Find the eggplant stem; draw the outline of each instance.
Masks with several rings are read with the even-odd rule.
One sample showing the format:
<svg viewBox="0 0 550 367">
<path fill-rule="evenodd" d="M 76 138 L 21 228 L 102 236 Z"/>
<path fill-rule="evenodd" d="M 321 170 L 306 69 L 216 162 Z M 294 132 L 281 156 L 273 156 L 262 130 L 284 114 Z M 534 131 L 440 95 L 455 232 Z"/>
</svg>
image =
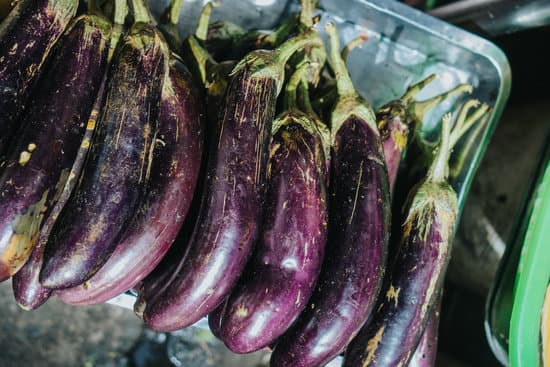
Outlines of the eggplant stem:
<svg viewBox="0 0 550 367">
<path fill-rule="evenodd" d="M 463 146 L 459 153 L 459 157 L 455 161 L 451 163 L 450 172 L 450 176 L 454 181 L 462 171 L 474 143 L 481 132 L 483 128 L 489 120 L 490 114 L 490 109 L 485 112 L 485 113 L 477 125 L 468 138 L 467 142 Z"/>
<path fill-rule="evenodd" d="M 295 14 L 280 25 L 274 30 L 270 33 L 264 36 L 263 41 L 260 43 L 272 46 L 277 46 L 281 44 L 290 34 L 295 28 L 300 19 L 299 14 Z"/>
<path fill-rule="evenodd" d="M 198 21 L 197 27 L 195 31 L 195 39 L 202 41 L 206 41 L 208 33 L 208 29 L 211 15 L 213 8 L 221 5 L 221 1 L 210 1 L 203 7 L 200 15 Z"/>
<path fill-rule="evenodd" d="M 284 102 L 285 110 L 293 110 L 298 109 L 297 96 L 297 90 L 306 72 L 309 67 L 309 62 L 304 62 L 299 65 L 289 79 L 286 85 L 285 89 Z"/>
<path fill-rule="evenodd" d="M 447 113 L 442 118 L 440 142 L 437 147 L 433 162 L 430 166 L 427 177 L 427 181 L 434 183 L 440 183 L 446 181 L 449 169 L 448 164 L 451 148 L 450 144 L 451 126 L 451 113 Z"/>
<path fill-rule="evenodd" d="M 479 106 L 479 101 L 475 100 L 470 100 L 465 103 L 461 111 L 451 134 L 451 147 L 452 149 L 455 145 L 461 138 L 471 127 L 474 124 L 479 120 L 486 114 L 489 109 L 488 105 L 484 103 L 476 110 L 472 114 L 466 118 L 466 116 L 470 109 Z"/>
<path fill-rule="evenodd" d="M 189 36 L 187 41 L 196 63 L 200 74 L 200 78 L 203 84 L 206 85 L 206 80 L 207 76 L 206 74 L 207 64 L 210 63 L 214 64 L 215 62 L 211 57 L 211 56 L 198 41 L 195 36 Z"/>
<path fill-rule="evenodd" d="M 412 110 L 417 121 L 423 121 L 426 113 L 435 107 L 435 106 L 451 96 L 463 93 L 472 93 L 472 85 L 465 83 L 467 84 L 460 84 L 454 88 L 446 92 L 423 101 L 417 101 L 410 103 L 410 107 Z"/>
<path fill-rule="evenodd" d="M 183 6 L 184 0 L 171 0 L 168 12 L 168 22 L 173 25 L 177 25 L 179 21 L 179 18 L 181 10 Z"/>
<path fill-rule="evenodd" d="M 311 103 L 309 92 L 309 83 L 303 77 L 298 88 L 299 96 L 299 104 L 305 114 L 309 116 L 313 120 L 318 133 L 321 139 L 321 142 L 326 159 L 330 156 L 330 131 L 326 125 L 322 122 L 318 115 L 314 110 Z"/>
<path fill-rule="evenodd" d="M 301 25 L 306 26 L 304 27 L 310 28 L 313 26 L 313 22 L 312 15 L 314 8 L 315 10 L 315 6 L 312 1 L 313 0 L 301 0 L 301 4 L 300 21 Z"/>
<path fill-rule="evenodd" d="M 437 74 L 430 74 L 429 76 L 419 82 L 408 87 L 406 92 L 405 93 L 401 98 L 402 102 L 405 104 L 410 103 L 425 87 L 439 77 L 438 76 Z"/>
<path fill-rule="evenodd" d="M 155 25 L 155 22 L 147 6 L 143 0 L 131 0 L 132 12 L 134 16 L 135 23 L 141 22 L 145 23 L 149 23 Z"/>
<path fill-rule="evenodd" d="M 364 34 L 359 34 L 359 35 L 347 43 L 341 52 L 341 58 L 345 61 L 347 61 L 349 55 L 352 50 L 358 47 L 361 47 L 367 40 L 368 42 L 368 37 Z"/>
<path fill-rule="evenodd" d="M 324 47 L 324 44 L 315 31 L 309 31 L 300 34 L 292 38 L 281 44 L 278 48 L 274 50 L 275 54 L 274 60 L 273 60 L 275 64 L 283 65 L 287 63 L 291 56 L 296 52 L 306 47 Z"/>
<path fill-rule="evenodd" d="M 108 56 L 108 60 L 112 59 L 114 52 L 123 32 L 124 23 L 129 11 L 127 0 L 115 0 L 114 5 L 113 28 L 112 30 Z"/>
<path fill-rule="evenodd" d="M 340 51 L 340 42 L 336 27 L 332 22 L 327 22 L 325 28 L 329 41 L 330 49 L 329 51 L 331 63 L 331 67 L 335 75 L 336 85 L 339 97 L 345 96 L 358 97 L 358 96 L 344 61 L 341 56 Z"/>
</svg>

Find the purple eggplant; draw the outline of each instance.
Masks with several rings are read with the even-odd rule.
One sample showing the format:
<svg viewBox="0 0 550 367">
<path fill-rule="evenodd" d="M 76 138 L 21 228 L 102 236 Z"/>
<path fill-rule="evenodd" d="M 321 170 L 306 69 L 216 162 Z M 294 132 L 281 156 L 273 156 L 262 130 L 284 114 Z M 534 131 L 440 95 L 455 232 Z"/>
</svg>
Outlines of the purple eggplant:
<svg viewBox="0 0 550 367">
<path fill-rule="evenodd" d="M 382 282 L 386 261 L 390 223 L 390 203 L 388 181 L 383 152 L 374 113 L 368 103 L 359 97 L 355 90 L 340 54 L 338 36 L 335 25 L 327 22 L 326 30 L 329 37 L 331 59 L 337 82 L 338 98 L 331 117 L 332 144 L 329 225 L 325 259 L 316 289 L 304 311 L 291 329 L 280 338 L 271 357 L 271 366 L 322 366 L 339 354 L 364 324 L 372 310 Z"/>
<path fill-rule="evenodd" d="M 187 69 L 177 58 L 173 57 L 170 63 L 169 76 L 164 84 L 158 121 L 159 126 L 153 153 L 150 181 L 146 196 L 140 205 L 136 216 L 126 229 L 114 252 L 107 262 L 94 276 L 78 287 L 59 291 L 57 295 L 66 303 L 83 305 L 102 303 L 134 286 L 153 270 L 170 248 L 180 230 L 191 203 L 198 178 L 203 146 L 203 116 L 197 90 Z"/>
<path fill-rule="evenodd" d="M 322 42 L 310 32 L 288 41 L 273 51 L 259 50 L 249 54 L 233 69 L 216 138 L 210 151 L 205 189 L 198 220 L 180 271 L 164 292 L 153 302 L 145 299 L 144 321 L 155 330 L 170 331 L 189 326 L 213 310 L 231 290 L 243 270 L 258 236 L 262 205 L 270 133 L 277 100 L 284 78 L 285 65 L 290 56 L 303 47 L 322 47 Z"/>
<path fill-rule="evenodd" d="M 435 79 L 437 75 L 433 74 L 425 79 L 409 87 L 402 97 L 386 104 L 376 111 L 377 124 L 380 132 L 386 162 L 388 170 L 388 175 L 390 183 L 390 191 L 393 192 L 394 186 L 402 156 L 408 141 L 409 135 L 409 131 L 411 127 L 418 129 L 424 118 L 425 113 L 434 108 L 437 104 L 454 95 L 465 92 L 472 93 L 472 86 L 468 84 L 461 84 L 447 92 L 423 101 L 414 101 L 413 99 L 424 87 Z"/>
<path fill-rule="evenodd" d="M 416 186 L 411 193 L 400 244 L 390 271 L 389 281 L 382 291 L 372 318 L 347 348 L 345 357 L 344 366 L 400 366 L 407 365 L 419 342 L 441 288 L 450 253 L 450 247 L 456 223 L 458 211 L 456 194 L 447 181 L 451 134 L 451 115 L 445 115 L 443 119 L 441 138 L 437 153 L 425 179 Z"/>
<path fill-rule="evenodd" d="M 44 64 L 52 47 L 57 41 L 75 14 L 78 6 L 78 0 L 21 0 L 0 25 L 0 167 L 3 167 L 9 163 L 3 161 L 14 138 L 19 132 L 21 125 L 20 117 L 31 91 L 43 69 Z"/>
<path fill-rule="evenodd" d="M 54 224 L 77 184 L 83 166 L 92 141 L 99 112 L 103 99 L 107 73 L 105 72 L 104 77 L 94 104 L 92 111 L 88 120 L 86 130 L 72 167 L 64 186 L 57 201 L 49 214 L 45 220 L 38 236 L 37 242 L 32 251 L 29 258 L 22 268 L 12 277 L 12 284 L 14 296 L 19 306 L 26 310 L 31 310 L 39 307 L 48 300 L 52 292 L 51 290 L 42 286 L 39 281 L 39 274 L 42 269 L 44 249 Z"/>
<path fill-rule="evenodd" d="M 441 293 L 436 304 L 436 305 L 432 311 L 427 325 L 424 331 L 417 347 L 409 362 L 408 367 L 434 367 L 437 353 L 438 335 L 439 322 L 441 305 Z"/>
<path fill-rule="evenodd" d="M 97 135 L 91 148 L 80 183 L 54 226 L 44 252 L 44 263 L 40 275 L 40 281 L 44 287 L 55 289 L 75 287 L 92 277 L 105 263 L 114 250 L 123 233 L 123 229 L 138 208 L 150 177 L 154 143 L 159 134 L 157 124 L 162 85 L 167 75 L 169 52 L 161 35 L 153 26 L 141 22 L 133 25 L 122 42 L 113 62 L 108 82 L 106 100 L 102 109 Z"/>
<path fill-rule="evenodd" d="M 14 274 L 23 266 L 37 240 L 43 221 L 54 206 L 64 185 L 76 156 L 86 128 L 86 123 L 101 84 L 103 72 L 106 68 L 111 27 L 108 21 L 95 16 L 85 16 L 76 20 L 54 53 L 52 61 L 34 92 L 33 103 L 22 117 L 26 124 L 13 145 L 14 149 L 8 157 L 0 179 L 0 230 L 2 234 L 0 242 L 0 280 L 4 280 Z"/>
<path fill-rule="evenodd" d="M 269 156 L 265 213 L 261 237 L 253 256 L 237 285 L 223 306 L 224 311 L 219 321 L 220 325 L 219 335 L 229 349 L 237 353 L 249 353 L 268 346 L 288 329 L 305 307 L 313 291 L 321 268 L 326 240 L 328 215 L 326 185 L 326 163 L 323 145 L 329 142 L 323 142 L 316 125 L 316 120 L 298 109 L 295 97 L 290 97 L 288 109 L 275 120 Z M 288 84 L 287 95 L 293 95 L 307 67 L 297 69 Z"/>
</svg>

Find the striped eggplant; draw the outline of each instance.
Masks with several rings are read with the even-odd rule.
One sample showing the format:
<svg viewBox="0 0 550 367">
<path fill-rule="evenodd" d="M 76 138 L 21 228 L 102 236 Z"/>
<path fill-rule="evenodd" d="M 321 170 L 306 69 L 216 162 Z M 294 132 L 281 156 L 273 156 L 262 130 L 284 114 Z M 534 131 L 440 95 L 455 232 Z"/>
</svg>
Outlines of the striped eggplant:
<svg viewBox="0 0 550 367">
<path fill-rule="evenodd" d="M 103 266 L 116 247 L 125 226 L 138 208 L 138 202 L 142 197 L 150 177 L 154 143 L 158 135 L 157 123 L 162 86 L 168 71 L 168 50 L 160 33 L 151 25 L 139 22 L 133 25 L 125 36 L 113 61 L 106 92 L 106 100 L 103 106 L 95 141 L 92 146 L 79 184 L 55 225 L 45 248 L 43 267 L 40 274 L 40 281 L 45 288 L 58 289 L 74 287 L 86 281 Z"/>
<path fill-rule="evenodd" d="M 390 191 L 393 192 L 394 187 L 401 159 L 409 138 L 411 128 L 419 129 L 426 113 L 438 104 L 450 97 L 465 92 L 472 93 L 472 86 L 469 84 L 460 84 L 454 88 L 446 92 L 426 100 L 420 101 L 412 100 L 421 90 L 435 79 L 437 75 L 433 74 L 423 80 L 409 87 L 403 96 L 384 105 L 376 111 L 377 124 L 380 132 L 385 157 L 388 170 L 388 175 L 390 182 Z"/>
<path fill-rule="evenodd" d="M 12 285 L 14 297 L 19 306 L 26 310 L 31 310 L 39 307 L 48 300 L 53 291 L 42 286 L 39 281 L 39 274 L 42 269 L 44 249 L 54 224 L 77 184 L 83 166 L 97 125 L 97 120 L 103 100 L 107 72 L 105 71 L 102 83 L 98 92 L 92 111 L 88 120 L 86 130 L 72 167 L 61 193 L 51 212 L 44 221 L 44 224 L 41 229 L 36 243 L 27 261 L 24 265 L 12 278 Z"/>
<path fill-rule="evenodd" d="M 216 140 L 210 150 L 205 188 L 197 222 L 182 266 L 177 276 L 155 302 L 145 301 L 144 321 L 155 330 L 164 331 L 175 330 L 191 325 L 218 306 L 234 285 L 243 270 L 258 236 L 258 229 L 261 218 L 269 139 L 277 98 L 282 86 L 286 61 L 297 51 L 304 47 L 323 47 L 322 41 L 312 32 L 291 39 L 273 51 L 259 50 L 248 54 L 233 70 L 225 101 Z"/>
<path fill-rule="evenodd" d="M 13 295 L 19 306 L 26 310 L 37 309 L 51 296 L 52 291 L 42 286 L 39 281 L 39 274 L 42 269 L 44 248 L 54 224 L 77 184 L 94 135 L 100 110 L 104 100 L 104 93 L 107 80 L 108 65 L 103 72 L 103 77 L 92 110 L 88 119 L 85 133 L 66 182 L 51 212 L 44 221 L 36 243 L 27 262 L 12 278 Z M 109 50 L 108 61 L 111 61 L 113 52 L 119 39 L 122 28 L 122 24 L 127 12 L 126 0 L 116 0 L 114 23 L 109 44 Z"/>
<path fill-rule="evenodd" d="M 13 144 L 14 149 L 7 159 L 7 163 L 0 178 L 0 234 L 0 280 L 4 280 L 14 274 L 23 266 L 35 244 L 43 222 L 55 204 L 64 185 L 76 156 L 86 128 L 86 123 L 101 84 L 103 72 L 106 68 L 111 26 L 107 20 L 94 16 L 84 16 L 76 19 L 54 52 L 52 61 L 41 79 L 33 95 L 33 103 L 21 118 L 25 121 L 25 126 Z"/>
<path fill-rule="evenodd" d="M 331 117 L 331 173 L 328 239 L 325 258 L 317 286 L 306 308 L 292 328 L 279 339 L 271 357 L 271 366 L 289 366 L 298 367 L 321 366 L 327 363 L 341 352 L 361 328 L 371 313 L 382 282 L 386 262 L 390 222 L 390 202 L 387 173 L 379 134 L 376 125 L 375 115 L 368 103 L 357 94 L 339 52 L 339 40 L 335 25 L 327 22 L 326 31 L 329 37 L 331 62 L 337 81 L 338 98 Z"/>
<path fill-rule="evenodd" d="M 409 362 L 408 367 L 434 367 L 437 353 L 438 337 L 438 332 L 442 297 L 440 293 L 438 300 L 429 317 L 428 323 L 422 335 L 419 343 Z"/>
<path fill-rule="evenodd" d="M 126 228 L 113 254 L 101 269 L 85 283 L 77 287 L 60 291 L 56 294 L 66 303 L 83 305 L 101 303 L 133 287 L 154 269 L 169 249 L 178 234 L 189 209 L 195 190 L 201 164 L 203 145 L 203 115 L 197 89 L 193 84 L 191 76 L 183 64 L 174 55 L 170 61 L 169 75 L 163 86 L 158 121 L 158 132 L 154 144 L 150 180 L 146 195 L 137 210 L 137 214 Z"/>
<path fill-rule="evenodd" d="M 324 142 L 316 124 L 317 120 L 298 109 L 296 101 L 296 90 L 308 67 L 304 65 L 294 73 L 287 85 L 287 109 L 273 123 L 273 134 L 269 152 L 266 203 L 260 240 L 241 278 L 223 306 L 223 313 L 219 321 L 219 335 L 229 349 L 237 353 L 249 353 L 268 346 L 288 329 L 305 307 L 313 291 L 321 268 L 326 240 L 328 222 L 324 144 L 328 144 L 329 135 Z"/>
<path fill-rule="evenodd" d="M 43 69 L 44 64 L 52 48 L 64 31 L 75 14 L 78 4 L 78 0 L 21 0 L 0 25 L 0 168 L 9 163 L 3 161 L 8 153 L 9 146 L 21 127 L 20 117 L 30 93 Z"/>
<path fill-rule="evenodd" d="M 456 194 L 447 181 L 451 134 L 451 118 L 448 114 L 443 117 L 441 140 L 434 160 L 425 179 L 416 186 L 411 193 L 400 244 L 392 266 L 389 281 L 382 291 L 372 318 L 347 348 L 343 366 L 406 366 L 417 347 L 441 288 L 450 253 L 450 248 L 458 212 Z"/>
</svg>

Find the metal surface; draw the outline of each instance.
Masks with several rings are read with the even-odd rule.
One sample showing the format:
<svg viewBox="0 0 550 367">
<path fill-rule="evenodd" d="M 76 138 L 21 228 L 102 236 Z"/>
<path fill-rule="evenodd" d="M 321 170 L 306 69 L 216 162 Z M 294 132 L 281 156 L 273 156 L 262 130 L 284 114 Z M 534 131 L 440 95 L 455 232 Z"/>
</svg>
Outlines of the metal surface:
<svg viewBox="0 0 550 367">
<path fill-rule="evenodd" d="M 500 116 L 510 91 L 511 76 L 508 62 L 504 54 L 494 45 L 488 41 L 398 2 L 383 0 L 350 0 L 346 1 L 322 0 L 320 6 L 322 17 L 318 28 L 322 30 L 325 22 L 329 20 L 336 23 L 344 44 L 363 32 L 370 39 L 364 46 L 353 51 L 349 56 L 348 65 L 352 77 L 359 91 L 376 107 L 403 94 L 407 86 L 433 73 L 439 74 L 439 78 L 431 84 L 419 95 L 419 99 L 427 98 L 450 89 L 458 84 L 468 82 L 474 86 L 472 97 L 493 106 L 492 114 L 468 159 L 468 164 L 452 184 L 459 196 L 459 204 L 462 209 L 473 177 Z M 298 8 L 298 3 L 272 0 L 226 0 L 212 12 L 213 21 L 217 19 L 227 19 L 248 28 L 270 29 Z M 198 13 L 204 2 L 187 0 L 184 6 L 180 20 L 182 35 L 194 28 Z M 434 134 L 443 114 L 452 110 L 456 101 L 450 99 L 428 114 L 423 129 L 427 137 Z M 135 296 L 126 294 L 113 299 L 110 303 L 132 309 Z M 151 3 L 153 13 L 158 16 L 167 5 L 169 1 L 155 1 Z M 203 319 L 199 324 L 204 327 L 205 323 Z"/>
</svg>

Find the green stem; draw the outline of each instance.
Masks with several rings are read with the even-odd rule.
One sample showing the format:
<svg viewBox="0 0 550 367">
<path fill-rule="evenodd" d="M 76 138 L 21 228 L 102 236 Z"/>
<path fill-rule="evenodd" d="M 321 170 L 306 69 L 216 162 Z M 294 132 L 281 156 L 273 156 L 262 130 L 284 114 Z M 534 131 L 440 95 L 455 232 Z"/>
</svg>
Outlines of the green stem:
<svg viewBox="0 0 550 367">
<path fill-rule="evenodd" d="M 311 0 L 301 0 L 301 4 L 300 21 L 301 25 L 302 25 L 307 28 L 311 28 L 313 25 L 312 14 L 315 7 Z"/>
<path fill-rule="evenodd" d="M 451 147 L 452 149 L 460 139 L 471 127 L 475 123 L 484 116 L 489 109 L 489 106 L 485 103 L 466 118 L 466 114 L 472 107 L 476 107 L 479 105 L 479 101 L 475 100 L 467 101 L 463 107 L 451 134 Z M 469 101 L 472 106 L 469 106 Z M 463 116 L 463 111 L 465 111 Z"/>
<path fill-rule="evenodd" d="M 450 144 L 451 124 L 451 114 L 449 113 L 444 115 L 442 119 L 440 144 L 439 144 L 433 161 L 429 169 L 427 177 L 427 181 L 435 183 L 441 183 L 447 180 L 448 174 L 448 164 L 451 148 Z"/>
<path fill-rule="evenodd" d="M 277 27 L 277 28 L 267 35 L 263 36 L 261 43 L 262 45 L 266 45 L 276 47 L 281 44 L 284 40 L 288 38 L 290 34 L 294 31 L 300 18 L 298 13 L 294 15 Z"/>
<path fill-rule="evenodd" d="M 329 42 L 330 48 L 329 55 L 330 53 L 331 66 L 335 75 L 337 91 L 340 97 L 347 96 L 354 97 L 358 97 L 358 96 L 344 61 L 341 56 L 340 51 L 340 45 L 339 36 L 337 32 L 336 27 L 332 22 L 328 22 L 325 27 Z"/>
<path fill-rule="evenodd" d="M 149 23 L 154 24 L 154 20 L 147 6 L 144 2 L 144 0 L 131 0 L 132 11 L 134 16 L 134 20 L 136 23 L 140 22 L 145 23 Z"/>
<path fill-rule="evenodd" d="M 322 39 L 320 39 L 315 31 L 309 31 L 300 34 L 290 39 L 279 46 L 275 51 L 274 64 L 286 64 L 292 55 L 299 50 L 308 47 L 324 47 Z"/>
<path fill-rule="evenodd" d="M 300 65 L 294 72 L 287 83 L 285 89 L 284 102 L 285 110 L 291 110 L 298 109 L 297 96 L 297 90 L 305 74 L 308 67 L 309 67 L 309 63 L 305 62 Z"/>
<path fill-rule="evenodd" d="M 367 35 L 361 34 L 360 35 L 356 37 L 346 44 L 344 48 L 342 49 L 341 54 L 341 58 L 345 61 L 343 62 L 347 61 L 349 55 L 352 50 L 364 44 L 368 39 Z"/>
<path fill-rule="evenodd" d="M 435 74 L 430 74 L 429 76 L 417 83 L 408 87 L 406 92 L 405 93 L 401 98 L 402 102 L 406 104 L 411 102 L 425 86 L 429 84 L 433 81 L 439 77 Z"/>
<path fill-rule="evenodd" d="M 482 118 L 470 135 L 467 141 L 461 148 L 458 157 L 451 164 L 450 171 L 450 175 L 451 179 L 455 180 L 463 170 L 467 160 L 470 154 L 479 135 L 483 129 L 489 119 L 490 115 L 487 111 Z"/>
<path fill-rule="evenodd" d="M 168 15 L 168 22 L 173 25 L 177 25 L 179 21 L 179 18 L 181 10 L 183 6 L 184 0 L 171 0 Z"/>
<path fill-rule="evenodd" d="M 208 28 L 212 11 L 214 7 L 218 7 L 221 3 L 218 1 L 212 1 L 205 4 L 203 8 L 199 17 L 197 27 L 195 31 L 195 38 L 201 41 L 206 41 L 208 33 Z"/>
<path fill-rule="evenodd" d="M 472 86 L 469 84 L 461 84 L 446 92 L 426 100 L 422 101 L 416 101 L 409 104 L 417 121 L 423 121 L 426 113 L 432 109 L 438 104 L 451 96 L 465 92 L 470 93 L 472 92 Z"/>
<path fill-rule="evenodd" d="M 114 16 L 113 22 L 114 24 L 111 36 L 110 48 L 108 58 L 111 59 L 123 32 L 124 24 L 129 11 L 127 0 L 115 0 L 114 5 Z"/>
</svg>

